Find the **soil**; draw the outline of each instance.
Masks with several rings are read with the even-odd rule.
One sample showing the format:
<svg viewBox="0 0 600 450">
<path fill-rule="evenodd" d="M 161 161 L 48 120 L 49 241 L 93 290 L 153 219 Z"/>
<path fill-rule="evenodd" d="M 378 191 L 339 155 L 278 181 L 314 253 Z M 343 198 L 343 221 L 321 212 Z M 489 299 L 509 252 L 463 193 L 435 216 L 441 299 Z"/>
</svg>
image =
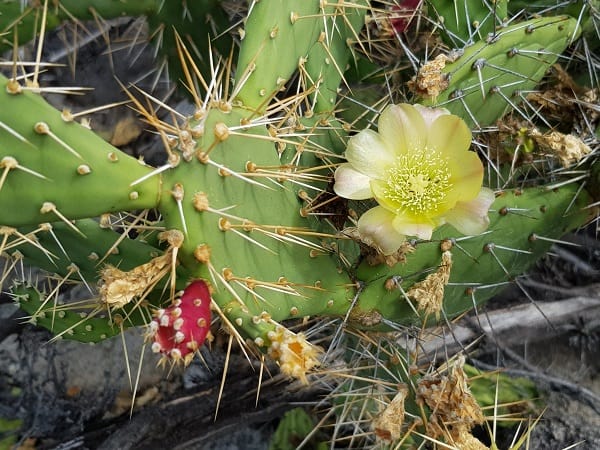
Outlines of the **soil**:
<svg viewBox="0 0 600 450">
<path fill-rule="evenodd" d="M 157 368 L 157 357 L 150 352 L 137 332 L 128 332 L 124 340 L 115 339 L 92 346 L 61 340 L 52 343 L 49 332 L 24 323 L 19 313 L 5 296 L 0 307 L 0 418 L 19 418 L 23 422 L 16 436 L 20 448 L 53 449 L 267 449 L 269 439 L 283 413 L 299 404 L 309 405 L 318 402 L 326 391 L 317 383 L 304 387 L 283 378 L 271 367 L 271 375 L 264 374 L 258 401 L 259 365 L 236 353 L 232 355 L 219 407 L 217 405 L 225 363 L 226 345 L 224 337 L 218 337 L 211 352 L 203 350 L 204 363 L 197 359 L 186 371 Z M 470 349 L 471 363 L 487 369 L 504 368 L 507 373 L 531 378 L 539 387 L 546 410 L 530 437 L 529 449 L 563 449 L 577 444 L 577 449 L 600 449 L 600 314 L 600 286 L 600 245 L 596 239 L 594 226 L 565 238 L 580 246 L 558 245 L 523 281 L 527 294 L 515 286 L 489 302 L 486 310 L 480 311 L 480 321 L 467 318 L 455 325 L 475 334 L 469 337 L 473 342 L 482 336 Z M 57 106 L 68 106 L 75 110 L 107 102 L 104 92 L 120 92 L 110 71 L 106 71 L 105 50 L 101 39 L 81 49 L 80 65 L 85 63 L 85 70 L 77 68 L 78 79 L 70 79 L 62 72 L 54 72 L 41 81 L 49 83 L 67 79 L 68 83 L 94 87 L 100 95 L 69 98 L 55 96 L 49 99 Z M 128 151 L 153 163 L 161 160 L 160 144 L 136 121 L 129 108 L 118 108 L 94 117 L 92 123 L 102 134 Z M 573 310 L 529 334 L 525 333 L 529 320 L 520 320 L 496 334 L 473 326 L 495 311 L 502 324 L 520 311 L 519 306 L 531 305 L 531 296 L 537 304 L 532 314 L 551 302 L 560 301 Z M 141 72 L 151 69 L 152 59 L 141 59 L 134 72 L 117 64 L 115 71 L 122 82 L 138 79 Z M 111 24 L 111 33 L 126 33 L 133 22 L 125 19 Z M 55 36 L 47 40 L 48 59 L 62 47 Z M 514 429 L 499 433 L 500 448 L 508 448 Z M 570 302 L 574 297 L 588 299 L 585 308 L 579 303 Z M 186 104 L 173 97 L 168 100 L 182 109 Z M 159 85 L 164 99 L 168 89 Z M 113 54 L 113 61 L 120 62 L 118 55 Z"/>
</svg>

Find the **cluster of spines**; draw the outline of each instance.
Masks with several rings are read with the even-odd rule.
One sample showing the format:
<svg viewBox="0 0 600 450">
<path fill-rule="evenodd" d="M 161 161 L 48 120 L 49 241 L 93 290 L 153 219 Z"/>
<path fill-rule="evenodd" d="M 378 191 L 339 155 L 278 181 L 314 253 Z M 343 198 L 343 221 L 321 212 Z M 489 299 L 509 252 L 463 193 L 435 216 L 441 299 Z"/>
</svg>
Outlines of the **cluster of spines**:
<svg viewBox="0 0 600 450">
<path fill-rule="evenodd" d="M 528 415 L 538 413 L 531 410 L 531 400 L 537 393 L 532 381 L 524 379 L 514 379 L 502 374 L 481 372 L 466 363 L 464 355 L 455 355 L 438 365 L 419 352 L 418 345 L 416 353 L 405 353 L 393 336 L 375 339 L 367 334 L 358 334 L 350 343 L 353 351 L 347 353 L 347 366 L 334 373 L 343 379 L 332 393 L 316 405 L 316 411 L 325 405 L 336 412 L 336 421 L 331 425 L 325 416 L 317 426 L 325 429 L 334 428 L 327 434 L 333 442 L 356 448 L 413 448 L 426 443 L 434 448 L 488 448 L 472 435 L 473 426 L 482 425 L 490 430 L 489 440 L 495 441 L 496 427 L 517 425 Z M 535 424 L 525 430 L 521 429 L 516 432 L 514 448 L 521 448 Z M 428 332 L 424 330 L 418 338 L 425 338 Z"/>
</svg>

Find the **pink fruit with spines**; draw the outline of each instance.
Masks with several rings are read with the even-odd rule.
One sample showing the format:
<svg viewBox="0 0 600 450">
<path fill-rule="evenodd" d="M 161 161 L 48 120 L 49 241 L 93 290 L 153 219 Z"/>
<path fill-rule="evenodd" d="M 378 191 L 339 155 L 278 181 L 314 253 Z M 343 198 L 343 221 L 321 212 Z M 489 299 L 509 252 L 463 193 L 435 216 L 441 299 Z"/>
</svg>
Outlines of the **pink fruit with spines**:
<svg viewBox="0 0 600 450">
<path fill-rule="evenodd" d="M 211 302 L 210 292 L 206 283 L 200 279 L 190 283 L 178 298 L 174 299 L 169 307 L 157 310 L 149 327 L 149 333 L 153 340 L 152 349 L 155 353 L 162 353 L 167 358 L 176 361 L 183 361 L 185 365 L 189 364 L 193 358 L 195 353 L 204 342 L 210 330 L 211 316 L 210 306 Z"/>
</svg>

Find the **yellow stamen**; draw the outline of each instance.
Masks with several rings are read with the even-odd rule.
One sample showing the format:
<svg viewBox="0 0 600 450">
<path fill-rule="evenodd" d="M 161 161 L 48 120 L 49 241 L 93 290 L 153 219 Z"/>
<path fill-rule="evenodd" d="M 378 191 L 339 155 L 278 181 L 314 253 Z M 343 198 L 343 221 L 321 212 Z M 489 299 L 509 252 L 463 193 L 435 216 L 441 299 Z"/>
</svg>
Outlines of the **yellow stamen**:
<svg viewBox="0 0 600 450">
<path fill-rule="evenodd" d="M 450 182 L 450 173 L 447 160 L 441 157 L 438 152 L 426 151 L 408 153 L 397 157 L 396 164 L 388 169 L 386 185 L 383 192 L 386 200 L 397 204 L 398 212 L 405 211 L 416 215 L 438 211 L 443 204 L 448 192 L 452 186 Z"/>
</svg>

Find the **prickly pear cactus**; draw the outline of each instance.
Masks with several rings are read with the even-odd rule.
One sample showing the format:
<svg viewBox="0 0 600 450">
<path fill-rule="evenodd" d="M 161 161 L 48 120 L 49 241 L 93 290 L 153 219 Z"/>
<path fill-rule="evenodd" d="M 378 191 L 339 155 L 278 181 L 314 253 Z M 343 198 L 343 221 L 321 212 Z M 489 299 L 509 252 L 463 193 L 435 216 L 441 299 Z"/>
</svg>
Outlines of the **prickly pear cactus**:
<svg viewBox="0 0 600 450">
<path fill-rule="evenodd" d="M 489 204 L 485 211 L 486 231 L 461 234 L 454 226 L 438 224 L 427 239 L 408 235 L 400 253 L 381 252 L 360 235 L 360 218 L 376 203 L 367 196 L 344 199 L 335 194 L 336 173 L 361 137 L 385 134 L 385 123 L 375 130 L 378 117 L 384 121 L 384 107 L 399 95 L 368 84 L 371 105 L 361 102 L 346 69 L 364 67 L 364 56 L 376 43 L 371 19 L 382 11 L 368 1 L 336 4 L 313 0 L 262 0 L 251 3 L 238 31 L 239 45 L 230 60 L 221 60 L 202 44 L 202 62 L 196 56 L 198 42 L 229 34 L 230 26 L 218 1 L 187 8 L 187 2 L 145 2 L 120 8 L 112 2 L 95 2 L 94 7 L 111 17 L 123 13 L 147 14 L 154 32 L 167 33 L 158 23 L 185 10 L 184 17 L 213 17 L 201 40 L 188 39 L 183 28 L 163 42 L 165 54 L 180 58 L 179 87 L 192 97 L 196 110 L 188 118 L 173 110 L 173 122 L 160 121 L 152 108 L 132 97 L 132 104 L 163 140 L 167 157 L 164 165 L 152 168 L 109 145 L 66 112 L 57 112 L 44 101 L 36 73 L 15 62 L 12 78 L 0 77 L 0 225 L 0 252 L 6 257 L 6 273 L 18 273 L 23 262 L 49 273 L 47 281 L 23 280 L 7 288 L 34 323 L 49 328 L 56 336 L 94 343 L 120 333 L 125 327 L 140 326 L 164 358 L 188 363 L 209 334 L 212 313 L 236 342 L 271 356 L 285 373 L 308 383 L 307 373 L 322 362 L 321 349 L 286 327 L 286 320 L 325 317 L 356 333 L 384 332 L 411 325 L 424 326 L 444 317 L 452 318 L 481 304 L 528 269 L 564 233 L 583 225 L 594 216 L 587 184 L 594 153 L 571 159 L 581 165 L 583 175 L 571 181 L 566 171 L 554 170 L 550 157 L 527 165 L 505 149 L 493 152 L 484 135 L 506 117 L 520 116 L 531 129 L 541 122 L 526 97 L 581 32 L 577 17 L 549 15 L 528 20 L 508 17 L 507 2 L 429 2 L 411 14 L 427 14 L 428 34 L 461 48 L 450 56 L 439 55 L 422 66 L 409 84 L 414 102 L 447 110 L 413 108 L 425 114 L 444 115 L 469 143 L 472 130 L 480 161 L 472 151 L 467 156 L 480 164 Z M 369 400 L 361 407 L 372 417 L 379 415 L 377 438 L 389 442 L 402 440 L 402 424 L 390 425 L 378 402 Z M 49 28 L 67 11 L 82 19 L 88 16 L 74 2 L 58 2 L 55 10 L 33 5 L 26 15 L 43 11 Z M 76 305 L 63 305 L 58 294 L 63 284 L 86 283 L 90 298 Z M 426 379 L 416 401 L 433 412 L 430 387 L 440 380 Z M 44 31 L 25 18 L 13 33 L 26 39 Z M 447 368 L 447 377 L 466 383 L 461 364 Z M 427 187 L 431 180 L 412 174 L 412 191 Z M 2 17 L 17 19 L 16 3 L 7 2 Z M 412 383 L 414 376 L 402 368 L 393 382 Z M 357 373 L 362 377 L 380 377 L 361 362 Z M 427 429 L 431 436 L 449 442 L 457 436 Z M 403 414 L 406 394 L 390 402 Z M 384 64 L 387 86 L 397 68 Z M 379 166 L 381 160 L 364 158 L 363 166 Z M 408 23 L 388 36 L 412 32 Z M 364 132 L 349 125 L 359 123 L 372 128 Z M 518 129 L 511 136 L 524 136 L 532 131 Z M 340 114 L 340 106 L 349 102 L 354 106 Z M 472 421 L 454 433 L 469 432 Z M 347 344 L 356 349 L 364 344 L 357 340 Z"/>
</svg>

